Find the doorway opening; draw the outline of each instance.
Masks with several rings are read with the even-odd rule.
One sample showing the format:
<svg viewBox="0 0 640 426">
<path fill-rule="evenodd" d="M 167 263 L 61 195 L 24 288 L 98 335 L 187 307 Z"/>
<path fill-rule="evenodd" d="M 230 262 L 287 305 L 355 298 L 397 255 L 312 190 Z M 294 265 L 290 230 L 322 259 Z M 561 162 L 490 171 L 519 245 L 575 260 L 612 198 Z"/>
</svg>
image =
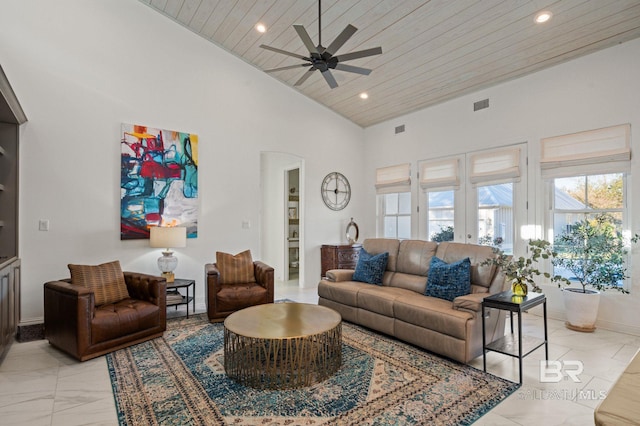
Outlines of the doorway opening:
<svg viewBox="0 0 640 426">
<path fill-rule="evenodd" d="M 300 216 L 299 211 L 300 205 L 299 176 L 300 172 L 299 168 L 295 168 L 286 171 L 285 182 L 285 187 L 287 203 L 287 223 L 285 229 L 285 235 L 286 245 L 285 256 L 286 268 L 285 281 L 299 280 L 300 256 L 300 247 L 299 243 L 300 239 Z"/>
<path fill-rule="evenodd" d="M 263 260 L 274 267 L 275 275 L 276 293 L 279 286 L 296 287 L 303 287 L 305 274 L 304 249 L 304 160 L 300 157 L 291 154 L 275 152 L 262 152 L 261 157 L 261 255 Z"/>
</svg>

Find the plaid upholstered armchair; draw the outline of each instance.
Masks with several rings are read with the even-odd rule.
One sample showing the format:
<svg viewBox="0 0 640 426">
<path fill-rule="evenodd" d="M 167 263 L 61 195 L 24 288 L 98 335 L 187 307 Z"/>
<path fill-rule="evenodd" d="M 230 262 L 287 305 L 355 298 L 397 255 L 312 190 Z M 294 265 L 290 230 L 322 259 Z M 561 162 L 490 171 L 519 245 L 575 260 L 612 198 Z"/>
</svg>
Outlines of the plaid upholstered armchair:
<svg viewBox="0 0 640 426">
<path fill-rule="evenodd" d="M 88 360 L 112 351 L 161 336 L 166 329 L 166 280 L 162 277 L 130 272 L 122 272 L 118 261 L 95 266 L 69 265 L 72 278 L 44 283 L 44 308 L 45 338 L 49 340 L 50 344 L 81 361 Z"/>
<path fill-rule="evenodd" d="M 216 252 L 216 263 L 205 265 L 205 277 L 207 296 L 207 309 L 208 317 L 211 322 L 221 321 L 234 312 L 250 306 L 274 302 L 274 269 L 262 262 L 252 260 L 251 254 L 248 250 L 234 256 L 220 252 Z"/>
</svg>

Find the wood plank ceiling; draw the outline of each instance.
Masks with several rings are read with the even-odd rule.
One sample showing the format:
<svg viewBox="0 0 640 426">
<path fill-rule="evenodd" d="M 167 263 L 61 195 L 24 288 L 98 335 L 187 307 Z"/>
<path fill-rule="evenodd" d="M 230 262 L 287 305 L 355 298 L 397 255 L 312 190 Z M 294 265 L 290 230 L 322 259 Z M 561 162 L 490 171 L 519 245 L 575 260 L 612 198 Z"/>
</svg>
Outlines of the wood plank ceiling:
<svg viewBox="0 0 640 426">
<path fill-rule="evenodd" d="M 295 89 L 364 128 L 502 82 L 528 74 L 589 53 L 640 37 L 640 0 L 323 0 L 322 5 L 321 27 L 322 44 L 326 47 L 350 23 L 359 29 L 337 53 L 341 54 L 381 46 L 384 54 L 351 61 L 347 64 L 373 69 L 372 74 L 366 76 L 335 70 L 331 71 L 340 87 L 331 90 L 318 71 Z M 318 2 L 314 0 L 139 0 L 157 11 L 262 70 L 303 63 L 299 59 L 259 48 L 263 44 L 308 56 L 308 52 L 291 25 L 300 24 L 305 27 L 315 44 L 318 40 Z M 291 87 L 308 68 L 269 73 Z M 545 24 L 534 24 L 534 16 L 541 10 L 552 11 L 553 18 Z M 260 21 L 268 30 L 263 35 L 254 28 Z M 358 96 L 366 91 L 370 97 L 364 101 Z"/>
</svg>

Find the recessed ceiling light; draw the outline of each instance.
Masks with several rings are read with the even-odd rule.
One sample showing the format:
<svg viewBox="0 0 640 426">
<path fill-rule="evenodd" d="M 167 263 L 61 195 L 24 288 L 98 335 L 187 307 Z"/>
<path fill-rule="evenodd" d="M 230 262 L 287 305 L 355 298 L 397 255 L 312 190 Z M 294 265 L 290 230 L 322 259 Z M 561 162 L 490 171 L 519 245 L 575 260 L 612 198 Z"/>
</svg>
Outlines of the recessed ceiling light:
<svg viewBox="0 0 640 426">
<path fill-rule="evenodd" d="M 363 92 L 359 94 L 359 97 L 364 100 L 364 99 L 368 99 L 369 95 L 367 94 L 369 93 Z"/>
<path fill-rule="evenodd" d="M 535 23 L 541 24 L 546 22 L 550 20 L 553 15 L 550 11 L 542 11 L 538 13 L 537 13 L 534 19 Z"/>
<path fill-rule="evenodd" d="M 257 23 L 255 27 L 256 30 L 261 33 L 265 33 L 266 31 L 266 26 L 263 24 L 261 23 Z"/>
</svg>

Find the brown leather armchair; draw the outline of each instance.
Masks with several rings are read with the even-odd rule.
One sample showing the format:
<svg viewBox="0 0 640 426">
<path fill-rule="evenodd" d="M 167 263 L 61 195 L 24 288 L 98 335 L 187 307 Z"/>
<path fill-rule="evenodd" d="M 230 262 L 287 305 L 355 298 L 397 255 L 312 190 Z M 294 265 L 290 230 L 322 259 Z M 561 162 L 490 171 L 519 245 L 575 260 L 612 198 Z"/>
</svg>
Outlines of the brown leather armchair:
<svg viewBox="0 0 640 426">
<path fill-rule="evenodd" d="M 45 337 L 50 344 L 81 361 L 87 360 L 131 345 L 162 336 L 166 328 L 166 280 L 162 277 L 124 271 L 124 278 L 130 297 L 118 302 L 95 306 L 94 292 L 87 287 L 71 283 L 70 279 L 44 283 L 44 309 Z"/>
<path fill-rule="evenodd" d="M 208 317 L 211 322 L 218 322 L 224 320 L 227 316 L 236 311 L 255 305 L 270 303 L 274 303 L 274 268 L 262 262 L 258 261 L 253 261 L 254 268 L 255 282 L 234 284 L 220 284 L 220 273 L 216 263 L 205 265 L 205 278 L 207 294 L 207 309 Z"/>
</svg>

